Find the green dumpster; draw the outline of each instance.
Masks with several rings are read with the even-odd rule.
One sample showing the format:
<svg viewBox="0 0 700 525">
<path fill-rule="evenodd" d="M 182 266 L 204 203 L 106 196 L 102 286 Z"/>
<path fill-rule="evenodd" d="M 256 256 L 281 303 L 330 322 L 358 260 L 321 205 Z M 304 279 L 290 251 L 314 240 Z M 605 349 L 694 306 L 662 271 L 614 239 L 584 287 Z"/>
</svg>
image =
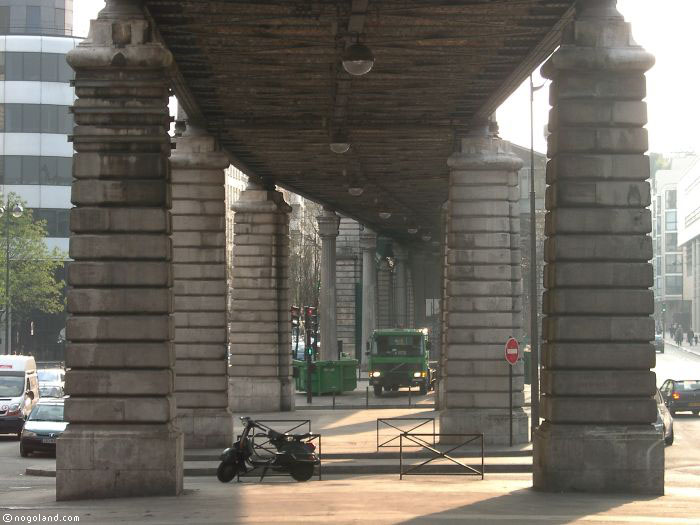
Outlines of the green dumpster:
<svg viewBox="0 0 700 525">
<path fill-rule="evenodd" d="M 357 386 L 357 361 L 353 359 L 343 359 L 336 361 L 314 361 L 312 372 L 312 394 L 316 395 L 330 393 L 340 393 L 355 390 Z M 295 373 L 295 384 L 298 391 L 306 392 L 307 372 L 307 364 L 305 361 L 293 360 L 293 367 L 299 371 Z"/>
</svg>

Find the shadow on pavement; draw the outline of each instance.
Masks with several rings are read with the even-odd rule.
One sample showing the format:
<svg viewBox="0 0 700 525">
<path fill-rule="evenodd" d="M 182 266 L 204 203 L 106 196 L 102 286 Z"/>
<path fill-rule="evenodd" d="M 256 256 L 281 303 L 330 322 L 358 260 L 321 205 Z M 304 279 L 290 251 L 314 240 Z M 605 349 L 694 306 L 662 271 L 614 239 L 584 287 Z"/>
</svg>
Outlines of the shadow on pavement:
<svg viewBox="0 0 700 525">
<path fill-rule="evenodd" d="M 572 523 L 584 517 L 606 512 L 630 503 L 642 501 L 649 502 L 661 496 L 618 495 L 604 495 L 581 493 L 549 493 L 536 491 L 532 489 L 515 490 L 504 495 L 444 511 L 425 515 L 402 522 L 406 524 L 458 523 L 521 524 L 546 524 L 561 525 Z"/>
</svg>

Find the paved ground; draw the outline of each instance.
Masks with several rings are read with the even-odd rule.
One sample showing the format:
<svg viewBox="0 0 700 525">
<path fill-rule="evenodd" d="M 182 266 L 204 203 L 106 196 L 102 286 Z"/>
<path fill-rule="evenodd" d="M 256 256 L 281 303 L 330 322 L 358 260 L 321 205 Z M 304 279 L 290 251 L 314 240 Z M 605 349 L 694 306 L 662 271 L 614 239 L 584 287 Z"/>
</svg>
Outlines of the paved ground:
<svg viewBox="0 0 700 525">
<path fill-rule="evenodd" d="M 700 524 L 700 417 L 679 413 L 675 419 L 675 444 L 666 448 L 666 495 L 662 497 L 637 497 L 610 495 L 566 494 L 545 494 L 532 491 L 530 474 L 487 474 L 485 480 L 453 476 L 420 476 L 399 481 L 398 475 L 334 476 L 323 480 L 298 483 L 283 477 L 264 481 L 222 484 L 210 477 L 186 477 L 184 494 L 177 498 L 149 498 L 105 501 L 55 502 L 55 479 L 23 475 L 27 466 L 53 467 L 54 459 L 46 457 L 19 458 L 17 440 L 0 436 L 0 518 L 4 522 L 27 523 L 29 519 L 80 517 L 80 523 L 214 524 L 225 523 L 299 523 L 310 524 L 341 523 L 399 523 L 552 524 L 584 523 L 639 524 Z M 347 410 L 300 410 L 294 414 L 264 414 L 266 418 L 311 419 L 313 430 L 323 432 L 325 453 L 343 452 L 349 450 L 371 453 L 376 447 L 376 417 L 435 417 L 432 408 L 413 407 L 400 409 Z M 700 358 L 674 347 L 667 347 L 666 354 L 657 354 L 657 374 L 660 384 L 665 378 L 700 371 Z"/>
</svg>

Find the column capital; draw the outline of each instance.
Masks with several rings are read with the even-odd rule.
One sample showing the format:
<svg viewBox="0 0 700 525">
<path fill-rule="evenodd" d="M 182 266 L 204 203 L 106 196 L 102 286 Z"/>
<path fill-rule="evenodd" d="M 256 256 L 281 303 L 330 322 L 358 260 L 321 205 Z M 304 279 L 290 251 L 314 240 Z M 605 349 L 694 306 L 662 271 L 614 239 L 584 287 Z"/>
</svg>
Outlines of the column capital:
<svg viewBox="0 0 700 525">
<path fill-rule="evenodd" d="M 510 145 L 501 139 L 486 135 L 464 136 L 460 142 L 460 151 L 452 154 L 447 161 L 448 167 L 453 170 L 507 171 L 517 171 L 522 167 L 523 161 L 511 152 Z"/>
<path fill-rule="evenodd" d="M 203 127 L 191 124 L 187 119 L 185 129 L 181 136 L 175 138 L 176 148 L 172 151 L 170 160 L 171 166 L 177 169 L 203 169 L 222 170 L 228 167 L 230 163 L 227 155 L 220 149 L 214 136 L 210 135 Z"/>
<path fill-rule="evenodd" d="M 578 3 L 576 19 L 563 30 L 561 46 L 540 69 L 543 77 L 553 79 L 557 76 L 559 71 L 579 72 L 604 71 L 612 73 L 643 73 L 651 68 L 655 62 L 655 57 L 635 42 L 632 36 L 631 26 L 617 10 L 615 0 L 589 0 Z"/>
<path fill-rule="evenodd" d="M 377 244 L 377 236 L 375 232 L 365 227 L 360 233 L 360 246 L 363 251 L 371 251 L 376 250 Z"/>
<path fill-rule="evenodd" d="M 334 238 L 338 236 L 339 232 L 340 217 L 332 210 L 324 208 L 321 213 L 316 218 L 319 228 L 319 234 L 321 238 L 332 237 Z"/>
</svg>

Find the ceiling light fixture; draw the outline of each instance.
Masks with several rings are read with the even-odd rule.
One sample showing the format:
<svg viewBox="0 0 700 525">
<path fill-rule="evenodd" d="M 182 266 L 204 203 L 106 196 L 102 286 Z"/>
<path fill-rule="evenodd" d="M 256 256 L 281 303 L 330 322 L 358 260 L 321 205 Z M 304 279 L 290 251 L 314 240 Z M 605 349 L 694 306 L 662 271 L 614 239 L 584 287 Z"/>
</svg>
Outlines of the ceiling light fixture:
<svg viewBox="0 0 700 525">
<path fill-rule="evenodd" d="M 422 238 L 423 241 L 427 242 L 431 240 L 431 235 L 426 233 L 427 234 L 423 234 L 421 238 Z"/>
<path fill-rule="evenodd" d="M 348 193 L 352 196 L 360 196 L 364 193 L 364 189 L 362 186 L 356 185 L 350 185 L 348 189 Z"/>
<path fill-rule="evenodd" d="M 392 214 L 390 212 L 384 211 L 380 211 L 378 214 L 381 219 L 386 220 L 390 218 Z"/>
<path fill-rule="evenodd" d="M 418 232 L 418 228 L 415 226 L 411 226 L 407 228 L 408 233 L 414 235 L 412 234 L 416 234 Z"/>
<path fill-rule="evenodd" d="M 374 57 L 370 49 L 366 46 L 356 41 L 345 49 L 342 56 L 342 64 L 345 71 L 354 76 L 360 76 L 364 75 L 370 71 L 374 64 Z"/>
</svg>

